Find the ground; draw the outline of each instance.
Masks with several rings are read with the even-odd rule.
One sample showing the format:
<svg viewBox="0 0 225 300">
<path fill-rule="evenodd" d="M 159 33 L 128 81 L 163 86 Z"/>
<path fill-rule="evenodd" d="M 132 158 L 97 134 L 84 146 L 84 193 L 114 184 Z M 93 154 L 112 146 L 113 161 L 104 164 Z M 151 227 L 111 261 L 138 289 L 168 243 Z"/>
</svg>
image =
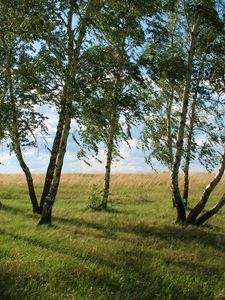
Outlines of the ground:
<svg viewBox="0 0 225 300">
<path fill-rule="evenodd" d="M 26 186 L 22 175 L 0 175 L 0 200 L 4 206 L 0 211 L 0 299 L 36 300 L 40 299 L 51 300 L 77 299 L 108 300 L 115 299 L 128 300 L 197 299 L 225 299 L 225 209 L 202 227 L 182 227 L 175 224 L 175 212 L 171 204 L 168 173 L 152 174 L 118 174 L 113 176 L 110 200 L 110 210 L 105 212 L 95 212 L 86 208 L 92 184 L 102 184 L 102 175 L 65 174 L 62 179 L 60 190 L 53 211 L 53 226 L 37 226 L 39 216 L 32 214 Z M 213 175 L 203 174 L 191 174 L 192 187 L 189 207 L 193 206 L 204 187 Z M 224 190 L 225 179 L 213 194 L 208 207 L 212 206 Z M 43 179 L 43 175 L 36 175 L 35 179 L 38 195 L 40 195 Z"/>
</svg>

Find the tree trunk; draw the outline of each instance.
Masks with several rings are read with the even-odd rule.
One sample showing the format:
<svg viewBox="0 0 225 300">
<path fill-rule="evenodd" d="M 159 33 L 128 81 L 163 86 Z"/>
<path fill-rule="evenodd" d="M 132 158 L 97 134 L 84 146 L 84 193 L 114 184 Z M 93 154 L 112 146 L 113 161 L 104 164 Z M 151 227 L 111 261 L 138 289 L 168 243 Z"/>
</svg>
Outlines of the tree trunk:
<svg viewBox="0 0 225 300">
<path fill-rule="evenodd" d="M 43 202 L 44 202 L 42 214 L 39 224 L 51 224 L 52 209 L 58 189 L 59 184 L 60 180 L 64 157 L 66 152 L 66 147 L 70 129 L 71 121 L 71 110 L 72 102 L 74 97 L 74 93 L 73 89 L 74 79 L 77 72 L 77 68 L 78 60 L 80 53 L 81 47 L 86 31 L 88 20 L 92 11 L 97 4 L 99 0 L 89 0 L 86 9 L 85 14 L 81 17 L 80 22 L 78 29 L 78 36 L 76 42 L 76 46 L 74 49 L 74 31 L 72 27 L 74 10 L 74 1 L 70 0 L 70 7 L 68 13 L 67 33 L 68 35 L 68 62 L 66 78 L 65 79 L 66 83 L 64 87 L 65 103 L 65 111 L 64 118 L 63 122 L 64 124 L 60 140 L 59 146 L 54 163 L 54 170 L 49 191 Z M 52 167 L 51 170 L 52 173 Z"/>
<path fill-rule="evenodd" d="M 169 153 L 170 165 L 170 171 L 171 171 L 173 163 L 174 158 L 173 155 L 173 150 L 172 137 L 172 133 L 171 116 L 173 103 L 174 97 L 174 87 L 172 87 L 172 91 L 171 98 L 170 96 L 168 100 L 167 98 L 167 107 L 166 111 L 167 117 L 167 141 Z M 172 203 L 173 207 L 176 207 L 176 204 L 173 196 L 172 189 L 172 183 L 171 185 Z"/>
<path fill-rule="evenodd" d="M 52 222 L 52 209 L 53 203 L 49 202 L 48 203 L 48 198 L 46 197 L 45 199 L 44 206 L 43 206 L 41 218 L 38 224 L 38 225 L 49 224 L 49 226 Z"/>
<path fill-rule="evenodd" d="M 211 209 L 202 215 L 196 220 L 195 225 L 201 225 L 210 218 L 218 212 L 225 204 L 225 195 L 224 193 L 220 201 Z"/>
<path fill-rule="evenodd" d="M 189 164 L 188 162 L 188 167 L 185 163 L 184 174 L 184 182 L 183 197 L 183 202 L 185 209 L 186 209 L 188 205 L 189 189 Z"/>
<path fill-rule="evenodd" d="M 199 14 L 193 26 L 190 36 L 190 46 L 188 58 L 188 63 L 186 75 L 185 80 L 185 85 L 182 100 L 182 108 L 180 117 L 180 121 L 178 130 L 178 134 L 176 146 L 176 152 L 173 166 L 171 174 L 172 186 L 173 197 L 175 201 L 176 205 L 177 212 L 177 216 L 176 223 L 184 223 L 186 219 L 186 215 L 185 210 L 180 192 L 178 178 L 179 172 L 183 151 L 184 132 L 186 124 L 188 105 L 189 94 L 191 83 L 192 70 L 195 51 L 196 37 L 197 37 L 198 29 L 200 25 L 201 18 Z"/>
<path fill-rule="evenodd" d="M 67 116 L 64 129 L 62 135 L 59 151 L 57 158 L 56 167 L 55 165 L 54 171 L 53 178 L 49 192 L 45 200 L 44 204 L 41 218 L 39 222 L 39 225 L 46 224 L 51 224 L 52 218 L 52 208 L 54 204 L 58 189 L 60 181 L 62 168 L 65 154 L 66 152 L 66 147 L 70 129 L 71 119 L 69 115 L 67 115 Z"/>
<path fill-rule="evenodd" d="M 222 159 L 220 168 L 217 174 L 205 189 L 204 193 L 202 194 L 201 198 L 197 204 L 191 211 L 188 216 L 186 222 L 187 225 L 192 224 L 196 224 L 196 220 L 199 214 L 201 213 L 205 206 L 211 194 L 217 185 L 220 181 L 224 173 L 225 167 L 225 150 L 224 148 L 224 153 Z"/>
<path fill-rule="evenodd" d="M 107 158 L 105 170 L 104 184 L 103 191 L 103 196 L 101 206 L 104 210 L 105 209 L 107 208 L 108 198 L 109 197 L 110 181 L 111 171 L 112 157 L 114 142 L 114 137 L 115 117 L 112 117 L 111 123 L 110 125 L 109 138 L 107 148 Z"/>
<path fill-rule="evenodd" d="M 33 182 L 33 179 L 30 171 L 23 158 L 23 156 L 19 144 L 15 145 L 16 149 L 15 150 L 16 156 L 24 173 L 26 177 L 27 184 L 29 192 L 30 199 L 32 204 L 33 212 L 36 213 L 40 213 L 40 210 L 37 199 Z"/>
<path fill-rule="evenodd" d="M 63 102 L 62 104 L 63 106 L 61 110 L 57 127 L 57 129 L 56 133 L 52 147 L 51 155 L 49 163 L 46 174 L 45 181 L 41 198 L 40 203 L 40 212 L 42 213 L 45 200 L 49 192 L 53 178 L 55 165 L 56 163 L 57 156 L 59 149 L 60 145 L 60 141 L 62 136 L 64 121 L 65 115 L 64 117 L 65 111 L 65 100 L 63 97 Z"/>
<path fill-rule="evenodd" d="M 178 171 L 176 172 L 173 170 L 171 174 L 172 186 L 172 194 L 175 204 L 177 212 L 177 216 L 176 223 L 184 223 L 186 219 L 186 215 L 185 210 L 180 193 L 179 188 L 179 184 L 178 179 L 179 181 L 178 175 Z"/>
<path fill-rule="evenodd" d="M 191 109 L 190 122 L 188 135 L 187 140 L 186 152 L 185 163 L 183 170 L 184 174 L 184 179 L 183 198 L 183 202 L 186 209 L 188 203 L 189 189 L 189 171 L 191 155 L 191 148 L 193 132 L 194 124 L 195 112 L 197 97 L 197 90 L 193 98 L 193 100 L 191 105 Z"/>
<path fill-rule="evenodd" d="M 189 172 L 191 156 L 191 150 L 193 133 L 194 127 L 195 113 L 197 101 L 198 89 L 201 79 L 201 74 L 205 61 L 206 57 L 206 53 L 203 57 L 198 73 L 196 84 L 195 93 L 194 93 L 192 102 L 190 110 L 191 110 L 190 115 L 190 122 L 187 140 L 186 153 L 185 163 L 183 171 L 184 173 L 184 180 L 183 197 L 183 201 L 185 208 L 186 208 L 188 204 L 189 190 Z"/>
<path fill-rule="evenodd" d="M 36 213 L 40 213 L 39 207 L 34 187 L 33 180 L 31 173 L 29 169 L 24 160 L 21 148 L 20 141 L 18 123 L 17 111 L 16 102 L 13 89 L 13 83 L 12 70 L 10 54 L 10 49 L 8 49 L 8 46 L 3 35 L 1 37 L 6 54 L 7 64 L 8 85 L 10 100 L 11 101 L 12 115 L 13 123 L 11 132 L 12 146 L 21 167 L 26 177 L 27 184 L 29 192 L 30 199 L 32 204 L 33 212 Z"/>
</svg>

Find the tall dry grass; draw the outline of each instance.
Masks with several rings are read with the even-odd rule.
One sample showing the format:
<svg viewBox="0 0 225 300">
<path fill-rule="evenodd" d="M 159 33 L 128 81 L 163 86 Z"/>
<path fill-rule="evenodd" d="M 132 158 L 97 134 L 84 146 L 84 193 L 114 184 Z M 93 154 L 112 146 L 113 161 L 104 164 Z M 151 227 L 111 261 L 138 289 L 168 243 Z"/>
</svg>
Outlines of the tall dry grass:
<svg viewBox="0 0 225 300">
<path fill-rule="evenodd" d="M 159 186 L 168 190 L 170 186 L 170 176 L 169 172 L 164 172 L 156 173 L 152 172 L 150 173 L 125 173 L 127 174 L 120 173 L 112 175 L 112 186 L 141 187 L 147 187 Z M 71 173 L 63 173 L 61 180 L 61 185 L 66 186 L 90 186 L 95 184 L 102 185 L 103 179 L 103 174 L 93 174 Z M 215 174 L 201 173 L 190 173 L 190 184 L 193 189 L 202 189 L 208 184 Z M 22 186 L 26 184 L 24 175 L 20 174 L 0 174 L 0 185 L 15 185 Z M 42 186 L 44 181 L 44 174 L 33 174 L 35 185 Z M 222 192 L 225 191 L 225 177 L 224 177 L 218 187 L 218 192 Z M 180 179 L 181 185 L 183 178 L 181 174 Z"/>
</svg>

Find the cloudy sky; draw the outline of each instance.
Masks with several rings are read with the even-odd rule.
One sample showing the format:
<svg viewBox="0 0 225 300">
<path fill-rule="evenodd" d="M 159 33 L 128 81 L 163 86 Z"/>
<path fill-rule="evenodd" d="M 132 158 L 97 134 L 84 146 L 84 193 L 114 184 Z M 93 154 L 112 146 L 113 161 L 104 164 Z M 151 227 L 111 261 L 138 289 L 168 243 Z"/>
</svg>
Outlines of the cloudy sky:
<svg viewBox="0 0 225 300">
<path fill-rule="evenodd" d="M 152 171 L 151 167 L 145 163 L 143 152 L 138 147 L 138 142 L 139 132 L 138 128 L 133 128 L 133 139 L 129 143 L 131 148 L 130 149 L 126 143 L 121 143 L 120 151 L 123 158 L 113 164 L 112 172 L 148 172 Z M 49 152 L 46 146 L 51 147 L 57 123 L 57 114 L 52 110 L 48 110 L 48 119 L 46 122 L 49 132 L 49 136 L 46 138 L 47 144 L 42 140 L 40 140 L 38 148 L 29 148 L 24 151 L 24 157 L 32 172 L 45 172 L 49 161 Z M 76 154 L 78 150 L 78 147 L 70 136 L 70 138 L 68 142 L 67 151 L 64 162 L 63 171 L 64 172 L 93 173 L 104 172 L 105 160 L 105 152 L 102 146 L 98 158 L 103 162 L 101 164 L 93 158 L 90 158 L 91 167 L 86 164 L 77 158 Z M 14 154 L 10 154 L 5 145 L 0 145 L 0 161 L 3 165 L 0 165 L 0 173 L 18 173 L 22 172 L 20 167 Z M 154 160 L 154 167 L 159 171 L 167 170 L 158 162 Z M 196 162 L 191 167 L 192 171 L 200 171 L 204 169 Z M 72 127 L 72 132 L 76 126 L 74 123 Z"/>
</svg>

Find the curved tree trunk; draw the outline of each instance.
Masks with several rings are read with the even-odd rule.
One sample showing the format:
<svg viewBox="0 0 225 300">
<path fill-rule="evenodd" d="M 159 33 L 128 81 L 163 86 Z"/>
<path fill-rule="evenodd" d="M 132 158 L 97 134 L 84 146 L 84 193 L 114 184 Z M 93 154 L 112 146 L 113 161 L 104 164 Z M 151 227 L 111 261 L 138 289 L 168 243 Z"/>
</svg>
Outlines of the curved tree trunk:
<svg viewBox="0 0 225 300">
<path fill-rule="evenodd" d="M 193 62 L 195 51 L 196 39 L 201 20 L 201 17 L 199 13 L 193 27 L 190 36 L 190 46 L 188 58 L 188 64 L 186 73 L 184 90 L 182 100 L 182 108 L 180 117 L 180 121 L 178 130 L 178 134 L 176 146 L 176 152 L 172 169 L 171 175 L 172 187 L 173 197 L 175 201 L 176 205 L 177 212 L 177 216 L 176 223 L 184 223 L 186 219 L 186 215 L 185 210 L 180 192 L 178 178 L 179 172 L 183 151 L 184 134 L 186 123 L 188 109 L 189 95 L 191 85 L 191 81 Z"/>
<path fill-rule="evenodd" d="M 191 156 L 191 150 L 193 133 L 194 127 L 195 113 L 197 101 L 198 89 L 201 79 L 201 73 L 205 62 L 206 54 L 205 54 L 202 60 L 199 71 L 198 70 L 198 75 L 196 83 L 195 93 L 194 93 L 191 105 L 190 112 L 190 122 L 188 134 L 187 139 L 186 153 L 185 162 L 183 170 L 184 174 L 184 180 L 183 197 L 183 201 L 185 208 L 186 208 L 188 204 L 189 190 L 189 172 Z"/>
<path fill-rule="evenodd" d="M 26 177 L 27 184 L 29 192 L 30 199 L 32 204 L 33 212 L 36 213 L 40 213 L 40 211 L 37 199 L 33 182 L 33 179 L 30 171 L 24 160 L 20 146 L 19 141 L 15 141 L 17 142 L 14 142 L 15 152 L 17 158 L 24 173 Z"/>
<path fill-rule="evenodd" d="M 28 166 L 26 164 L 22 153 L 20 139 L 19 134 L 17 110 L 15 98 L 13 89 L 13 85 L 12 70 L 10 54 L 10 48 L 9 50 L 7 44 L 3 35 L 1 37 L 6 54 L 7 64 L 6 69 L 7 67 L 8 84 L 9 94 L 11 103 L 13 123 L 11 132 L 12 146 L 21 167 L 26 177 L 27 184 L 29 192 L 30 199 L 32 204 L 33 212 L 36 213 L 40 213 L 39 207 L 36 195 L 32 176 Z"/>
<path fill-rule="evenodd" d="M 210 218 L 218 212 L 225 204 L 225 195 L 224 193 L 220 201 L 211 209 L 202 215 L 196 220 L 195 225 L 201 225 Z"/>
<path fill-rule="evenodd" d="M 57 194 L 60 181 L 63 162 L 66 151 L 66 147 L 70 129 L 71 119 L 69 115 L 68 114 L 65 122 L 65 126 L 63 131 L 58 155 L 57 156 L 57 161 L 54 170 L 53 178 L 49 192 L 45 200 L 44 204 L 41 218 L 39 222 L 39 225 L 44 224 L 51 224 L 52 218 L 52 208 L 54 204 L 55 200 Z"/>
<path fill-rule="evenodd" d="M 57 129 L 56 133 L 52 147 L 51 155 L 50 159 L 45 178 L 44 186 L 43 189 L 40 202 L 40 212 L 42 213 L 45 200 L 49 192 L 53 178 L 55 165 L 56 163 L 57 157 L 58 151 L 59 153 L 60 141 L 62 136 L 64 121 L 65 115 L 64 117 L 65 111 L 65 105 L 62 103 L 63 106 L 61 110 L 57 127 Z M 65 104 L 65 100 L 63 98 L 63 100 Z"/>
<path fill-rule="evenodd" d="M 220 168 L 217 174 L 205 189 L 203 194 L 202 194 L 201 198 L 197 204 L 191 211 L 188 216 L 186 222 L 187 225 L 192 224 L 196 224 L 196 220 L 197 218 L 204 208 L 211 194 L 217 185 L 220 181 L 224 173 L 225 167 L 225 150 L 224 148 L 224 153 L 222 159 Z"/>
</svg>

